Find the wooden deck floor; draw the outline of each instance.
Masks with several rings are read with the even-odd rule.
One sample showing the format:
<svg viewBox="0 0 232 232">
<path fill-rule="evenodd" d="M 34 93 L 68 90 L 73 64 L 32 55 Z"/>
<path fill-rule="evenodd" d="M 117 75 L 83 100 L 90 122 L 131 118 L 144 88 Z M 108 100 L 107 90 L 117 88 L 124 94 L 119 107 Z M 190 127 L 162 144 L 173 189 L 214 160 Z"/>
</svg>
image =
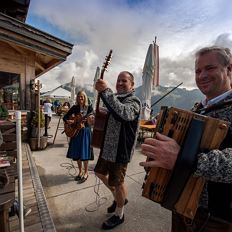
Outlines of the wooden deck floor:
<svg viewBox="0 0 232 232">
<path fill-rule="evenodd" d="M 31 153 L 29 145 L 25 143 L 22 144 L 23 172 L 23 193 L 24 205 L 32 210 L 30 214 L 24 218 L 24 228 L 25 232 L 30 232 L 51 231 L 56 231 L 52 218 L 50 216 L 46 200 L 36 167 L 34 161 L 31 156 Z M 16 214 L 15 216 L 10 217 L 10 231 L 14 232 L 19 230 L 19 220 Z M 17 194 L 17 188 L 16 191 Z M 17 182 L 16 185 L 17 187 Z"/>
</svg>

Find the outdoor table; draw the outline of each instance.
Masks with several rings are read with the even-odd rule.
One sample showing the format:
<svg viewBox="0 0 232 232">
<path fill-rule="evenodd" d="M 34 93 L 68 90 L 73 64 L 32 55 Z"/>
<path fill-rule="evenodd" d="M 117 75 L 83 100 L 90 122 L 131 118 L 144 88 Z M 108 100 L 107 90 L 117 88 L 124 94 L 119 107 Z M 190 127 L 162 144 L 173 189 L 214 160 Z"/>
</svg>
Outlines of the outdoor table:
<svg viewBox="0 0 232 232">
<path fill-rule="evenodd" d="M 139 138 L 138 138 L 140 142 L 144 142 L 143 141 L 145 137 L 145 133 L 147 132 L 150 133 L 150 137 L 153 137 L 155 131 L 156 125 L 149 122 L 151 121 L 146 120 L 140 120 L 139 127 L 140 131 L 139 134 Z"/>
</svg>

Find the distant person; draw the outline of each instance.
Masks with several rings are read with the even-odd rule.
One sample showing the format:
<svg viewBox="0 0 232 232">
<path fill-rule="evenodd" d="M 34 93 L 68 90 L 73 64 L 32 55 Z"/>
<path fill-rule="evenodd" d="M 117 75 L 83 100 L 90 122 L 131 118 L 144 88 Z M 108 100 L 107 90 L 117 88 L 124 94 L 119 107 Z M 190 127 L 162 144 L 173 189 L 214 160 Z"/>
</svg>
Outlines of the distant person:
<svg viewBox="0 0 232 232">
<path fill-rule="evenodd" d="M 47 120 L 47 126 L 48 130 L 50 128 L 50 124 L 52 117 L 52 106 L 53 106 L 49 99 L 45 99 L 47 100 L 44 102 L 44 108 L 45 120 Z"/>
<path fill-rule="evenodd" d="M 70 106 L 70 103 L 68 102 L 64 102 L 63 106 L 64 108 L 68 108 L 69 110 Z"/>
<path fill-rule="evenodd" d="M 61 105 L 59 100 L 57 99 L 53 102 L 54 108 L 54 112 L 57 113 L 57 111 L 60 106 Z"/>
<path fill-rule="evenodd" d="M 195 80 L 198 87 L 205 97 L 199 104 L 195 104 L 194 109 L 196 113 L 227 121 L 231 123 L 228 133 L 218 149 L 212 149 L 200 151 L 195 155 L 196 161 L 192 166 L 193 171 L 192 174 L 197 177 L 202 177 L 206 180 L 195 217 L 192 221 L 174 211 L 172 214 L 172 232 L 180 232 L 184 231 L 195 232 L 232 232 L 232 103 L 232 91 L 231 87 L 232 69 L 232 56 L 230 50 L 227 48 L 213 46 L 200 49 L 196 54 L 195 59 Z M 175 140 L 157 132 L 155 138 L 147 138 L 141 146 L 143 154 L 149 158 L 146 162 L 139 163 L 145 167 L 159 167 L 173 171 L 179 152 L 182 150 Z"/>
<path fill-rule="evenodd" d="M 91 146 L 91 137 L 92 139 L 91 131 L 91 127 L 89 118 L 93 111 L 92 105 L 88 105 L 88 98 L 85 92 L 83 91 L 79 91 L 76 98 L 76 104 L 72 106 L 68 112 L 64 115 L 63 119 L 65 123 L 72 124 L 74 123 L 74 119 L 71 118 L 81 114 L 83 116 L 81 117 L 86 117 L 85 121 L 84 122 L 84 128 L 80 129 L 80 130 L 75 136 L 70 138 L 69 147 L 67 153 L 67 158 L 73 159 L 73 160 L 77 161 L 79 172 L 75 179 L 78 183 L 82 183 L 86 181 L 87 180 L 89 175 L 88 170 L 88 164 L 89 160 L 93 160 L 93 150 Z M 83 168 L 84 165 L 84 170 Z"/>
<path fill-rule="evenodd" d="M 117 93 L 116 94 L 110 89 L 105 81 L 101 79 L 97 80 L 95 87 L 107 109 L 109 116 L 106 123 L 105 136 L 97 163 L 95 167 L 95 173 L 109 189 L 111 191 L 114 198 L 113 204 L 107 209 L 107 213 L 113 213 L 115 214 L 102 224 L 102 229 L 107 230 L 115 227 L 124 222 L 124 205 L 128 202 L 127 197 L 127 190 L 124 181 L 128 164 L 131 160 L 136 142 L 137 132 L 139 125 L 139 119 L 141 104 L 139 99 L 134 94 L 134 78 L 132 74 L 126 71 L 122 71 L 118 76 L 116 86 Z"/>
<path fill-rule="evenodd" d="M 70 108 L 70 103 L 68 102 L 64 102 L 63 106 L 62 104 L 62 109 L 61 109 L 63 113 L 66 113 Z"/>
</svg>

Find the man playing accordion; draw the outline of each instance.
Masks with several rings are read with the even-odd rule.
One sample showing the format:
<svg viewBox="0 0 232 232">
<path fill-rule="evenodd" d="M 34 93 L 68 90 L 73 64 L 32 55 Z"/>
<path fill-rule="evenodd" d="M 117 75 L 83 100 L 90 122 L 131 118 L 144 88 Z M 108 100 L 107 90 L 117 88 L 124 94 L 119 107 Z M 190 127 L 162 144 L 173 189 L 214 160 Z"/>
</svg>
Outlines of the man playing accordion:
<svg viewBox="0 0 232 232">
<path fill-rule="evenodd" d="M 227 134 L 225 138 L 221 144 L 219 149 L 214 149 L 196 154 L 196 164 L 194 169 L 193 176 L 202 177 L 206 180 L 200 199 L 197 211 L 195 217 L 191 222 L 181 215 L 175 212 L 172 213 L 172 231 L 176 232 L 183 231 L 232 231 L 232 92 L 231 85 L 232 63 L 232 56 L 230 50 L 226 48 L 213 46 L 200 49 L 196 54 L 195 59 L 195 81 L 200 91 L 205 95 L 205 99 L 193 108 L 196 113 L 230 122 L 231 124 Z M 146 162 L 141 162 L 140 165 L 147 167 L 158 167 L 171 170 L 175 167 L 176 161 L 181 148 L 175 140 L 162 134 L 157 132 L 155 138 L 147 138 L 141 146 L 143 154 L 148 158 Z"/>
</svg>

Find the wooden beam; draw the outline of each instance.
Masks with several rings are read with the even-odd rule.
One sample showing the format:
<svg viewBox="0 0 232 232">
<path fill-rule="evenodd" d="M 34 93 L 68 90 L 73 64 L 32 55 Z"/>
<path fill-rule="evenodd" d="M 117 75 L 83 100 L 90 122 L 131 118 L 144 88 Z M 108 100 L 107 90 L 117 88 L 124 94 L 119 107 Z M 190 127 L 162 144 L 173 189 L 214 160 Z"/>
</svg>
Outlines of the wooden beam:
<svg viewBox="0 0 232 232">
<path fill-rule="evenodd" d="M 36 67 L 37 67 L 41 70 L 43 71 L 47 68 L 45 67 L 44 67 L 42 63 L 37 60 L 35 62 Z"/>
<path fill-rule="evenodd" d="M 50 69 L 50 67 L 53 67 L 59 63 L 61 63 L 61 61 L 56 59 L 53 59 L 49 62 L 48 62 L 46 66 Z"/>
<path fill-rule="evenodd" d="M 36 75 L 36 79 L 37 78 L 43 74 L 47 72 L 53 68 L 61 63 L 62 63 L 62 61 L 55 59 L 52 60 L 46 64 L 46 69 L 43 71 L 39 72 L 39 70 L 36 70 L 35 77 Z"/>
<path fill-rule="evenodd" d="M 6 41 L 7 44 L 17 52 L 21 55 L 26 55 L 26 52 L 21 48 L 11 43 Z"/>
</svg>

